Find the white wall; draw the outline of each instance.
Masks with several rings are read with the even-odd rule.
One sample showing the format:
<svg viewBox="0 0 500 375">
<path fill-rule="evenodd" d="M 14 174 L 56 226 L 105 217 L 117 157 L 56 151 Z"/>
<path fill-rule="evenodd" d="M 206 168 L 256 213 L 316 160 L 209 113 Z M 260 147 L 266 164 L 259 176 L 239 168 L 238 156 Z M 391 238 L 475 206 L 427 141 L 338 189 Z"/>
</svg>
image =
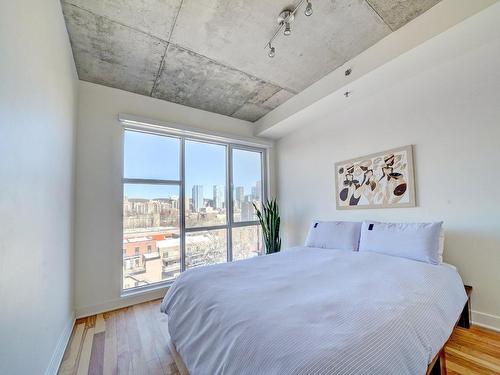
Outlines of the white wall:
<svg viewBox="0 0 500 375">
<path fill-rule="evenodd" d="M 0 374 L 32 374 L 55 373 L 72 327 L 73 319 L 73 302 L 72 251 L 74 136 L 76 115 L 77 76 L 59 1 L 3 1 L 0 14 Z"/>
<path fill-rule="evenodd" d="M 465 282 L 474 286 L 473 299 L 474 320 L 500 329 L 500 200 L 497 196 L 500 180 L 497 166 L 500 161 L 500 26 L 500 4 L 496 4 L 344 88 L 353 92 L 346 100 L 341 91 L 325 99 L 318 105 L 305 110 L 302 128 L 282 138 L 277 144 L 278 190 L 286 246 L 302 244 L 311 219 L 411 221 L 445 221 L 446 235 L 445 261 L 456 265 Z M 414 144 L 418 208 L 338 211 L 335 207 L 334 184 L 334 162 L 340 161 L 408 144 Z"/>
<path fill-rule="evenodd" d="M 75 300 L 77 316 L 82 316 L 123 306 L 148 299 L 162 297 L 165 293 L 165 288 L 144 295 L 121 298 L 122 263 L 122 230 L 121 226 L 122 206 L 122 128 L 118 120 L 118 113 L 124 113 L 146 117 L 154 120 L 167 121 L 242 137 L 252 137 L 253 127 L 251 123 L 215 114 L 160 100 L 85 82 L 80 82 L 77 140 L 76 212 L 75 225 Z"/>
</svg>

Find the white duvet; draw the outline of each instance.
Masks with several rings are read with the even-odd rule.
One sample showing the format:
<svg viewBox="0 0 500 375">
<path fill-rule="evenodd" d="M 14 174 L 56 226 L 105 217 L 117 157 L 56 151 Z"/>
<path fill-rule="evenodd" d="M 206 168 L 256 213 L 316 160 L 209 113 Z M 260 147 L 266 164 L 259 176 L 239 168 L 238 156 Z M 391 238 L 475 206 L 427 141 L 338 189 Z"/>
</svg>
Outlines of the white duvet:
<svg viewBox="0 0 500 375">
<path fill-rule="evenodd" d="M 191 375 L 240 374 L 407 374 L 424 375 L 428 365 L 449 337 L 464 305 L 466 297 L 461 278 L 453 268 L 445 265 L 434 265 L 407 259 L 366 252 L 357 252 L 299 247 L 279 253 L 236 262 L 192 269 L 182 273 L 170 288 L 160 307 L 169 317 L 168 325 L 172 341 Z"/>
</svg>

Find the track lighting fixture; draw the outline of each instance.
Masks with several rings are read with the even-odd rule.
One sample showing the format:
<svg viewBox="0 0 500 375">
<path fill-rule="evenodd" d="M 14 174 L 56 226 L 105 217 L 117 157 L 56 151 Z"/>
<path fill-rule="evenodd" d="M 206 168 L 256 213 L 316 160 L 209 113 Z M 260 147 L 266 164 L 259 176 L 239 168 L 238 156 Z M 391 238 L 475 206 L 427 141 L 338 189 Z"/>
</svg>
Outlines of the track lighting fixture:
<svg viewBox="0 0 500 375">
<path fill-rule="evenodd" d="M 276 52 L 275 47 L 272 46 L 272 43 L 276 38 L 280 32 L 284 28 L 283 35 L 287 36 L 291 35 L 292 30 L 291 25 L 295 18 L 295 14 L 302 4 L 306 1 L 307 3 L 304 13 L 307 16 L 312 16 L 313 10 L 311 0 L 300 0 L 296 6 L 292 9 L 284 9 L 279 15 L 277 20 L 278 22 L 278 26 L 273 36 L 268 42 L 264 48 L 269 48 L 268 57 L 274 57 Z"/>
<path fill-rule="evenodd" d="M 311 16 L 313 12 L 312 3 L 311 4 L 310 0 L 307 0 L 307 5 L 305 10 L 304 13 L 307 16 Z"/>
<path fill-rule="evenodd" d="M 271 46 L 271 44 L 269 44 L 269 48 L 270 48 L 268 55 L 271 59 L 272 58 L 275 56 L 275 47 Z"/>
</svg>

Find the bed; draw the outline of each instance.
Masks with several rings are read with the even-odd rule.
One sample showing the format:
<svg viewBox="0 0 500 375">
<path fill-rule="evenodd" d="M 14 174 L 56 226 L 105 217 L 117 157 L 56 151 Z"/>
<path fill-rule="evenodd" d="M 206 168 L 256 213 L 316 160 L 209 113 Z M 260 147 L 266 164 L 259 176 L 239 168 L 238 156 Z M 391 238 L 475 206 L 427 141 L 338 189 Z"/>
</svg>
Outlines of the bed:
<svg viewBox="0 0 500 375">
<path fill-rule="evenodd" d="M 173 345 L 189 374 L 372 374 L 423 375 L 449 337 L 467 299 L 461 278 L 454 268 L 445 264 L 434 265 L 409 259 L 368 252 L 359 252 L 303 247 L 296 247 L 283 252 L 231 263 L 210 266 L 189 270 L 181 274 L 170 288 L 161 305 L 161 310 L 168 315 L 168 325 Z"/>
</svg>

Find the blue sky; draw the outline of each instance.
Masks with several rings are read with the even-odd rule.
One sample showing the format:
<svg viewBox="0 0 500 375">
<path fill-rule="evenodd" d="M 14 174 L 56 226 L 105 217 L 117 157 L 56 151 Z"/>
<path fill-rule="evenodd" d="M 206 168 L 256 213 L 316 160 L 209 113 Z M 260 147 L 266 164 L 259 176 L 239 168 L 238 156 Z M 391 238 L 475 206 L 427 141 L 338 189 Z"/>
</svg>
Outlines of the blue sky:
<svg viewBox="0 0 500 375">
<path fill-rule="evenodd" d="M 180 141 L 176 138 L 152 135 L 138 132 L 125 131 L 125 140 L 124 177 L 129 178 L 157 179 L 179 180 L 179 165 Z M 224 146 L 207 143 L 186 140 L 185 146 L 186 192 L 190 198 L 193 185 L 203 185 L 204 198 L 213 198 L 213 185 L 226 185 L 226 175 L 225 166 L 226 150 Z M 243 150 L 234 150 L 233 155 L 234 172 L 233 172 L 234 186 L 243 186 L 246 194 L 250 194 L 252 186 L 260 179 L 260 154 Z M 180 195 L 177 186 L 127 184 L 124 193 L 130 198 L 154 198 Z"/>
</svg>

